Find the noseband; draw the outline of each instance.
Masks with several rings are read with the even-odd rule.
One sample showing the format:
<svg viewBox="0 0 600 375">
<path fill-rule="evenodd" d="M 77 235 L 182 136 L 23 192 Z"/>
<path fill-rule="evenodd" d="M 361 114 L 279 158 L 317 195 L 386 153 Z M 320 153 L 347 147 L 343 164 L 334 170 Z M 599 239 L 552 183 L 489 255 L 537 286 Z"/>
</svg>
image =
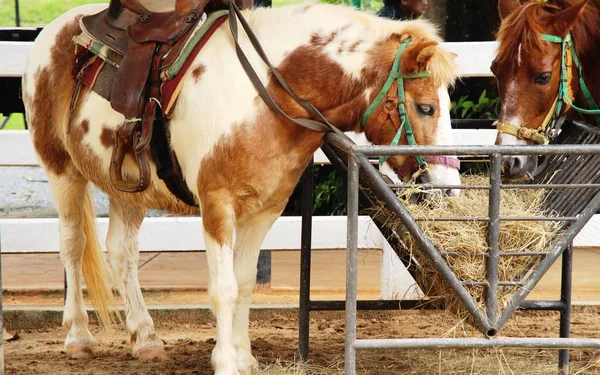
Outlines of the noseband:
<svg viewBox="0 0 600 375">
<path fill-rule="evenodd" d="M 391 143 L 392 147 L 398 145 L 403 132 L 405 133 L 408 145 L 417 145 L 407 113 L 405 100 L 404 79 L 411 79 L 424 78 L 429 76 L 429 72 L 425 71 L 411 74 L 403 74 L 401 67 L 400 60 L 403 52 L 410 43 L 411 39 L 407 38 L 400 45 L 387 80 L 382 88 L 363 116 L 360 124 L 365 130 L 370 121 L 376 121 L 379 131 L 388 118 L 398 130 Z M 399 167 L 393 170 L 400 176 L 405 176 L 412 172 L 416 166 L 424 171 L 428 168 L 428 163 L 445 165 L 456 169 L 460 169 L 460 162 L 456 157 L 442 156 L 428 156 L 416 155 L 410 157 Z M 383 164 L 390 156 L 384 156 L 379 159 L 379 164 Z M 396 82 L 396 90 L 391 90 Z"/>
<path fill-rule="evenodd" d="M 583 79 L 583 68 L 576 53 L 570 32 L 565 38 L 553 35 L 545 34 L 541 34 L 542 39 L 549 42 L 561 44 L 561 72 L 558 93 L 553 105 L 542 123 L 537 129 L 533 129 L 513 124 L 497 121 L 495 122 L 498 132 L 503 133 L 510 134 L 520 139 L 530 140 L 538 144 L 545 144 L 555 138 L 557 132 L 556 123 L 562 112 L 567 110 L 572 108 L 581 113 L 595 116 L 598 125 L 600 125 L 600 110 Z M 572 67 L 574 63 L 577 68 L 579 77 L 578 83 L 590 109 L 583 109 L 573 104 L 574 97 L 571 86 L 572 80 Z"/>
</svg>

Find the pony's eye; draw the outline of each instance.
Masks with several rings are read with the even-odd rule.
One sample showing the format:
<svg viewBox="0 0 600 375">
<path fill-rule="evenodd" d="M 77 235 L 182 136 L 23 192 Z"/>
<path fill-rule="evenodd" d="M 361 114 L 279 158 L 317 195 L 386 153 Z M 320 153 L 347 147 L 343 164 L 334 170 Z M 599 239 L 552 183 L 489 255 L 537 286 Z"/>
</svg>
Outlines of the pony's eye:
<svg viewBox="0 0 600 375">
<path fill-rule="evenodd" d="M 534 82 L 537 84 L 544 85 L 548 83 L 552 75 L 552 72 L 548 72 L 542 72 L 535 75 Z"/>
<path fill-rule="evenodd" d="M 434 106 L 430 105 L 417 105 L 417 108 L 420 114 L 427 116 L 431 116 L 435 113 L 435 109 Z"/>
</svg>

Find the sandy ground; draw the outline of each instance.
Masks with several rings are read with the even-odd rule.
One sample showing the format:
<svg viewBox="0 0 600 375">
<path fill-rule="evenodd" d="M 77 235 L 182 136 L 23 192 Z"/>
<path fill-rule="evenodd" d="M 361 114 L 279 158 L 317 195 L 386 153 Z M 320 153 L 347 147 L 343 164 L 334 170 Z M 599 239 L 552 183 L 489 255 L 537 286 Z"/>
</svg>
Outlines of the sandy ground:
<svg viewBox="0 0 600 375">
<path fill-rule="evenodd" d="M 88 360 L 73 360 L 67 358 L 62 345 L 66 331 L 60 328 L 19 331 L 20 339 L 5 343 L 6 374 L 115 374 L 211 374 L 209 359 L 214 343 L 214 324 L 210 318 L 193 324 L 155 319 L 158 333 L 165 342 L 169 359 L 163 362 L 140 363 L 131 356 L 126 332 L 118 329 L 111 332 L 93 327 L 96 340 L 93 358 Z M 528 350 L 466 350 L 460 351 L 414 350 L 406 351 L 396 350 L 359 352 L 358 374 L 556 374 L 557 351 L 536 349 Z M 251 321 L 251 336 L 254 354 L 261 364 L 259 374 L 300 374 L 302 369 L 297 361 L 297 323 L 295 310 L 266 312 Z M 469 327 L 457 326 L 456 321 L 442 312 L 430 311 L 402 311 L 379 313 L 362 313 L 358 323 L 358 338 L 425 337 L 460 336 L 467 334 L 478 336 Z M 307 367 L 310 374 L 339 374 L 343 372 L 343 343 L 344 327 L 343 316 L 339 313 L 313 313 L 311 321 L 311 357 Z M 554 313 L 521 312 L 511 321 L 501 333 L 508 336 L 554 337 L 558 331 L 558 315 Z M 577 308 L 572 317 L 572 337 L 600 338 L 600 312 L 595 308 Z M 587 366 L 593 351 L 572 351 L 571 358 L 571 374 L 600 374 L 600 369 Z"/>
</svg>

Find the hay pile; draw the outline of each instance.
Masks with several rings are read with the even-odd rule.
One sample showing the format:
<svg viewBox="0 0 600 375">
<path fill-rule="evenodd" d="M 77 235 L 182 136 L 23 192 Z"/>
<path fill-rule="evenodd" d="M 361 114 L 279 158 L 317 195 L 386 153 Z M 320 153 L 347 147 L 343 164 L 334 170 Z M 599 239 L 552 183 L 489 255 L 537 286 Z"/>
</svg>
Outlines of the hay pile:
<svg viewBox="0 0 600 375">
<path fill-rule="evenodd" d="M 435 221 L 430 219 L 446 217 L 484 218 L 488 216 L 488 190 L 462 190 L 460 197 L 441 197 L 429 199 L 419 204 L 410 201 L 410 197 L 415 191 L 405 191 L 399 198 L 415 218 L 427 218 L 428 220 L 418 222 L 425 233 L 440 252 L 450 252 L 459 254 L 443 256 L 448 264 L 460 280 L 480 282 L 486 281 L 486 257 L 481 255 L 487 251 L 487 221 Z M 462 318 L 467 317 L 468 313 L 460 301 L 438 273 L 432 263 L 421 251 L 414 239 L 405 229 L 402 222 L 382 206 L 375 209 L 370 209 L 370 215 L 394 231 L 404 248 L 401 252 L 409 252 L 416 261 L 418 276 L 417 282 L 425 294 L 426 299 L 433 302 L 440 299 L 444 300 L 446 309 Z M 547 252 L 549 244 L 559 231 L 559 223 L 546 221 L 502 221 L 500 227 L 500 252 Z M 545 194 L 541 189 L 518 190 L 514 189 L 502 189 L 500 216 L 543 216 L 541 209 Z M 499 281 L 517 281 L 522 279 L 534 265 L 540 261 L 542 257 L 521 256 L 517 257 L 500 257 L 499 268 Z M 499 286 L 499 308 L 504 308 L 510 300 L 518 287 L 512 286 Z M 483 311 L 485 307 L 485 288 L 481 286 L 468 286 L 468 290 Z M 464 185 L 489 185 L 489 178 L 482 176 L 465 175 L 461 177 Z"/>
</svg>

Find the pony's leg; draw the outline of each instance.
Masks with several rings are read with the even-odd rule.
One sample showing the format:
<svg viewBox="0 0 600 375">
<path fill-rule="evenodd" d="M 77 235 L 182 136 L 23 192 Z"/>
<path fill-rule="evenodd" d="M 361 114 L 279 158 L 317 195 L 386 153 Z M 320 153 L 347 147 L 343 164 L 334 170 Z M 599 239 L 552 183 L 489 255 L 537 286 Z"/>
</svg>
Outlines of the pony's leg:
<svg viewBox="0 0 600 375">
<path fill-rule="evenodd" d="M 86 243 L 86 238 L 84 230 L 84 203 L 87 192 L 87 181 L 80 175 L 65 174 L 59 175 L 48 173 L 49 181 L 55 207 L 59 217 L 59 245 L 61 259 L 65 268 L 67 287 L 65 305 L 63 316 L 63 326 L 69 330 L 65 341 L 65 348 L 68 355 L 74 358 L 87 358 L 92 354 L 91 348 L 93 337 L 88 328 L 88 316 L 85 309 L 82 291 L 82 283 L 83 279 L 82 268 L 83 254 Z"/>
<path fill-rule="evenodd" d="M 162 341 L 157 336 L 154 329 L 153 321 L 144 302 L 138 279 L 138 263 L 139 259 L 138 238 L 138 233 L 146 212 L 146 208 L 123 203 L 115 199 L 110 199 L 109 227 L 106 242 L 107 249 L 109 254 L 111 270 L 115 281 L 123 298 L 126 317 L 126 323 L 130 336 L 130 340 L 134 356 L 142 360 L 148 360 L 156 358 L 165 359 L 166 355 Z"/>
<path fill-rule="evenodd" d="M 232 246 L 234 222 L 234 210 L 227 202 L 231 200 L 215 191 L 214 193 L 205 193 L 201 201 L 201 208 L 210 280 L 209 285 L 209 297 L 212 311 L 216 318 L 216 345 L 212 352 L 211 363 L 216 375 L 235 375 L 239 374 L 236 367 L 236 352 L 233 344 L 232 329 L 233 314 L 238 293 L 238 289 L 234 271 L 234 259 Z"/>
<path fill-rule="evenodd" d="M 234 255 L 234 267 L 238 288 L 238 295 L 235 307 L 233 326 L 233 338 L 237 356 L 237 366 L 239 373 L 250 373 L 257 365 L 257 361 L 252 355 L 249 334 L 249 311 L 252 295 L 256 281 L 257 263 L 261 245 L 267 233 L 275 221 L 280 215 L 280 210 L 276 213 L 263 213 L 241 224 L 236 227 L 236 239 Z"/>
</svg>

